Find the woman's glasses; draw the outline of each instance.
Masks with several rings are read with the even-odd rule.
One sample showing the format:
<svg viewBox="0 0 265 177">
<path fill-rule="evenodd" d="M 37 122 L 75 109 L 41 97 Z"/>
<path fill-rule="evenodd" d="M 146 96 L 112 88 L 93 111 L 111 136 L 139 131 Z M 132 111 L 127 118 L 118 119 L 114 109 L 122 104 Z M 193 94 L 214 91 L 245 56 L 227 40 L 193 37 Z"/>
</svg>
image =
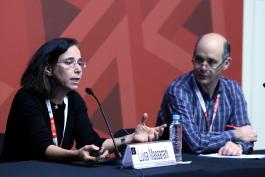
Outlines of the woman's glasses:
<svg viewBox="0 0 265 177">
<path fill-rule="evenodd" d="M 86 68 L 87 64 L 83 59 L 80 59 L 76 60 L 73 58 L 66 58 L 68 59 L 64 59 L 61 61 L 56 62 L 58 63 L 62 63 L 67 66 L 71 68 L 73 68 L 77 65 L 76 64 L 80 66 L 82 69 Z"/>
</svg>

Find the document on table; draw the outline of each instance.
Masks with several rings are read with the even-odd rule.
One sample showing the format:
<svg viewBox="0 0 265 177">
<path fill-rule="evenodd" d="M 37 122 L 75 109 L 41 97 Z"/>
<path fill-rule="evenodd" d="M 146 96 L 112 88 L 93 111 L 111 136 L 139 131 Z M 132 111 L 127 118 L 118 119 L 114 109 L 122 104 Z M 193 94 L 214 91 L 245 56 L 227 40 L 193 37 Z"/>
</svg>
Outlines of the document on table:
<svg viewBox="0 0 265 177">
<path fill-rule="evenodd" d="M 245 154 L 238 156 L 227 156 L 219 155 L 218 153 L 214 153 L 212 154 L 199 154 L 199 156 L 204 157 L 219 158 L 227 158 L 242 159 L 263 159 L 265 158 L 265 154 L 251 154 L 245 155 Z"/>
</svg>

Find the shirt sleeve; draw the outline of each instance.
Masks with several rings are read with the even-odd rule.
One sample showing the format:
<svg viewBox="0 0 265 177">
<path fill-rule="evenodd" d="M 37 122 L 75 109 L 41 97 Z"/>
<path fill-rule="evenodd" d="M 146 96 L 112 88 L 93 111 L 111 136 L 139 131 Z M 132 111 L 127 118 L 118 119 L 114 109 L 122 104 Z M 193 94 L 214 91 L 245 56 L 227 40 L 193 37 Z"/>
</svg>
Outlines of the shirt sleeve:
<svg viewBox="0 0 265 177">
<path fill-rule="evenodd" d="M 246 125 L 250 125 L 250 122 L 248 116 L 247 108 L 247 104 L 244 97 L 242 90 L 238 84 L 234 82 L 233 81 L 232 87 L 231 98 L 233 98 L 231 105 L 233 105 L 233 109 L 231 117 L 230 124 L 234 125 L 237 127 L 245 126 Z M 253 142 L 246 142 L 238 140 L 235 140 L 235 142 L 241 145 L 243 149 L 243 153 L 246 154 L 252 152 L 254 146 Z"/>
<path fill-rule="evenodd" d="M 236 143 L 241 145 L 243 149 L 243 153 L 246 154 L 250 154 L 253 150 L 253 146 L 254 146 L 253 142 L 246 142 L 240 141 Z"/>
<path fill-rule="evenodd" d="M 18 158 L 25 159 L 45 159 L 45 153 L 46 149 L 49 145 L 53 144 L 50 130 L 45 121 L 44 122 L 43 111 L 48 111 L 43 109 L 42 102 L 36 97 L 32 94 L 24 90 L 20 90 L 16 95 L 12 104 L 9 117 L 7 131 L 8 136 L 10 136 L 9 143 L 9 147 L 11 150 L 15 148 L 20 148 L 19 152 L 13 152 L 14 156 L 14 159 Z"/>
</svg>

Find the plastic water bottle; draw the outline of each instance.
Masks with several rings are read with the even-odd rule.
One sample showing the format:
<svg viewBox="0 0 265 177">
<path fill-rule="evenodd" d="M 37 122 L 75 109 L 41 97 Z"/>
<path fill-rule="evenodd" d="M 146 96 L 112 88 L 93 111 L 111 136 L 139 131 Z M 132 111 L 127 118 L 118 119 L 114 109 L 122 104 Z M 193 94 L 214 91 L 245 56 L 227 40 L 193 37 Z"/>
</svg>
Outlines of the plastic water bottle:
<svg viewBox="0 0 265 177">
<path fill-rule="evenodd" d="M 176 161 L 182 161 L 182 126 L 180 120 L 180 115 L 174 114 L 173 113 L 172 121 L 169 128 L 169 137 L 172 143 L 175 155 Z"/>
</svg>

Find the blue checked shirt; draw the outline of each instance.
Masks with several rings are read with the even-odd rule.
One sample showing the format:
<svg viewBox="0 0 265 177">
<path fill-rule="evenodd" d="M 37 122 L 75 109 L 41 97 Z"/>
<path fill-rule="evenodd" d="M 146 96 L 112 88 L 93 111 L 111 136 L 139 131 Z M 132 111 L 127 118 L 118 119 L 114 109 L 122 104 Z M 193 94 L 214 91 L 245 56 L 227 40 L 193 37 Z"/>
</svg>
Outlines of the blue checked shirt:
<svg viewBox="0 0 265 177">
<path fill-rule="evenodd" d="M 253 143 L 240 141 L 236 139 L 233 131 L 226 129 L 226 125 L 230 124 L 238 127 L 251 124 L 250 123 L 248 118 L 246 102 L 240 87 L 236 82 L 223 77 L 220 78 L 216 89 L 212 98 L 210 99 L 202 92 L 200 88 L 199 88 L 205 102 L 208 115 L 208 121 L 212 126 L 212 131 L 209 130 L 205 116 L 198 98 L 195 92 L 195 87 L 196 82 L 193 73 L 191 72 L 183 75 L 174 81 L 172 82 L 164 96 L 159 113 L 158 112 L 157 126 L 165 123 L 169 125 L 172 120 L 172 115 L 175 113 L 180 114 L 183 127 L 183 145 L 190 150 L 187 150 L 196 153 L 202 153 L 217 152 L 228 141 L 232 141 L 241 145 L 243 149 L 243 153 L 250 153 L 253 148 Z M 215 101 L 218 94 L 220 94 L 219 106 L 214 121 L 212 122 Z M 168 139 L 168 126 L 161 139 Z"/>
</svg>

